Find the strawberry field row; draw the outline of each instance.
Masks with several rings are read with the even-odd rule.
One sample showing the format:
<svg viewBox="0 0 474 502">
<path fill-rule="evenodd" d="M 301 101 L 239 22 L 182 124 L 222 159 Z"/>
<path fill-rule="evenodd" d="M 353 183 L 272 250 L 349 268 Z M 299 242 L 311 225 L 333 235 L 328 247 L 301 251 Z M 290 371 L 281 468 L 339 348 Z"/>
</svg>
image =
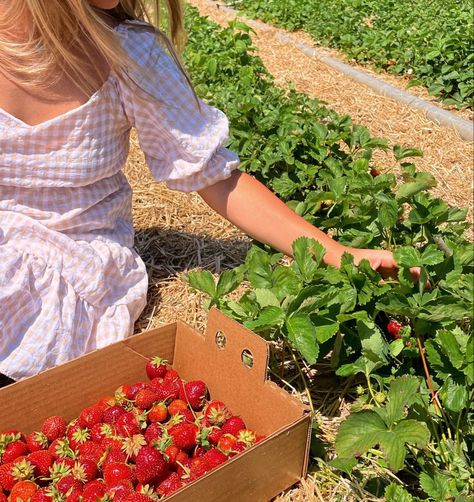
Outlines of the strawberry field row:
<svg viewBox="0 0 474 502">
<path fill-rule="evenodd" d="M 280 263 L 281 255 L 254 245 L 241 267 L 223 272 L 216 283 L 209 271 L 189 273 L 190 285 L 208 294 L 210 303 L 266 338 L 281 343 L 286 359 L 311 365 L 323 359 L 331 364 L 339 378 L 361 378 L 363 383 L 349 419 L 343 423 L 336 440 L 332 465 L 351 476 L 359 476 L 367 489 L 390 500 L 443 500 L 448 496 L 460 501 L 469 490 L 469 459 L 472 435 L 472 416 L 468 410 L 474 381 L 472 335 L 474 263 L 473 247 L 464 237 L 466 211 L 451 207 L 427 191 L 436 184 L 432 175 L 421 173 L 407 159 L 422 155 L 419 150 L 393 146 L 394 162 L 399 163 L 404 179 L 399 183 L 390 171 L 373 164 L 373 150 L 388 147 L 386 140 L 370 136 L 369 131 L 302 94 L 277 88 L 253 50 L 248 27 L 235 21 L 225 30 L 188 8 L 187 19 L 190 38 L 185 58 L 199 96 L 226 112 L 231 122 L 230 148 L 239 153 L 243 168 L 271 187 L 295 211 L 348 246 L 392 249 L 401 268 L 397 280 L 384 280 L 364 261 L 356 267 L 350 255 L 345 256 L 340 269 L 325 266 L 322 261 L 324 251 L 317 242 L 302 237 L 293 243 L 294 261 L 289 267 Z M 366 463 L 374 461 L 398 474 L 396 483 L 363 474 Z M 421 280 L 416 284 L 410 279 L 409 267 L 421 267 Z M 238 298 L 231 294 L 244 280 L 249 288 Z M 305 381 L 308 393 L 312 383 Z"/>
<path fill-rule="evenodd" d="M 249 15 L 291 30 L 305 30 L 319 43 L 340 49 L 352 58 L 363 64 L 369 63 L 380 69 L 411 78 L 410 85 L 423 85 L 446 104 L 461 107 L 473 107 L 474 87 L 473 69 L 474 59 L 472 34 L 473 4 L 465 1 L 419 0 L 393 2 L 389 0 L 328 0 L 321 2 L 306 0 L 228 0 L 229 4 L 243 10 Z"/>
</svg>

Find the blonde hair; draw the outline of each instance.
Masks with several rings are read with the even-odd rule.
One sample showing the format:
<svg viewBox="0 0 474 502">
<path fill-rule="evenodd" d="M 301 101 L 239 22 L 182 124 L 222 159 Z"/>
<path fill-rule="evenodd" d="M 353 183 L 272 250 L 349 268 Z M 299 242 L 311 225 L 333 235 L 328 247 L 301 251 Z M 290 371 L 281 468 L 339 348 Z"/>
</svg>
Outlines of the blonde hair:
<svg viewBox="0 0 474 502">
<path fill-rule="evenodd" d="M 62 76 L 67 75 L 86 94 L 91 95 L 105 79 L 103 68 L 98 61 L 97 55 L 102 57 L 110 70 L 121 76 L 128 75 L 135 64 L 122 49 L 112 25 L 128 20 L 137 20 L 149 23 L 142 28 L 155 32 L 157 38 L 163 41 L 172 56 L 190 84 L 190 80 L 181 64 L 179 56 L 183 50 L 186 39 L 183 18 L 183 12 L 180 0 L 166 0 L 168 15 L 168 37 L 158 29 L 160 18 L 160 0 L 153 0 L 154 26 L 149 12 L 145 7 L 143 0 L 121 0 L 116 8 L 108 11 L 102 11 L 92 6 L 88 0 L 9 0 L 0 14 L 0 71 L 16 84 L 25 88 L 47 89 Z M 20 26 L 28 26 L 28 31 L 20 34 L 13 31 Z"/>
</svg>

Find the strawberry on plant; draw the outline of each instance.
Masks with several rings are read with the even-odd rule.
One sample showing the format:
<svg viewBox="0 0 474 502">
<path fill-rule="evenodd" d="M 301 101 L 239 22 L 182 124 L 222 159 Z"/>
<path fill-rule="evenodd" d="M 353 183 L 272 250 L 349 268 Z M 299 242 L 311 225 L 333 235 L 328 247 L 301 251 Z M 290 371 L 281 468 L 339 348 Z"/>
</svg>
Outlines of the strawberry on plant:
<svg viewBox="0 0 474 502">
<path fill-rule="evenodd" d="M 188 381 L 180 390 L 180 394 L 179 395 L 180 399 L 188 403 L 195 411 L 200 410 L 203 406 L 205 402 L 208 391 L 206 384 L 200 380 Z"/>
<path fill-rule="evenodd" d="M 27 480 L 17 482 L 12 489 L 8 498 L 9 502 L 25 502 L 31 499 L 35 494 L 39 488 L 37 484 L 32 481 Z"/>
<path fill-rule="evenodd" d="M 149 380 L 153 380 L 155 378 L 163 378 L 167 371 L 166 360 L 163 359 L 155 355 L 146 365 L 146 372 Z"/>
<path fill-rule="evenodd" d="M 376 177 L 381 175 L 381 171 L 380 170 L 375 168 L 371 168 L 370 173 L 373 176 L 371 177 Z"/>
<path fill-rule="evenodd" d="M 51 442 L 65 435 L 66 431 L 67 424 L 64 418 L 59 416 L 50 416 L 42 423 L 41 431 L 48 439 Z"/>
<path fill-rule="evenodd" d="M 401 337 L 400 333 L 399 332 L 403 326 L 402 324 L 397 321 L 393 320 L 391 320 L 387 325 L 387 330 L 392 337 L 396 339 L 400 339 Z"/>
</svg>

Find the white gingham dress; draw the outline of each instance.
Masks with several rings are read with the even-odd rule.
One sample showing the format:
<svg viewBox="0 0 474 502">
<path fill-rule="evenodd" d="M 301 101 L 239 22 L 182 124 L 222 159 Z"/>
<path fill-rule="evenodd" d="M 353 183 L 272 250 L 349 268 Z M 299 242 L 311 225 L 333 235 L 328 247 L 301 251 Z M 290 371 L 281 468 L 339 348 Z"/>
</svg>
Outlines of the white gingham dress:
<svg viewBox="0 0 474 502">
<path fill-rule="evenodd" d="M 151 33 L 138 22 L 126 22 L 115 27 L 124 48 L 143 69 L 126 84 L 112 73 L 100 89 L 82 106 L 35 126 L 30 126 L 0 109 L 0 372 L 14 379 L 22 379 L 124 338 L 133 333 L 133 325 L 146 304 L 147 278 L 145 266 L 132 247 L 134 236 L 131 214 L 131 189 L 122 171 L 128 153 L 130 128 L 135 126 L 150 169 L 156 180 L 165 181 L 170 188 L 183 191 L 199 190 L 229 176 L 239 164 L 238 157 L 222 146 L 228 138 L 228 120 L 222 112 L 203 103 L 200 111 L 185 81 L 172 59 Z"/>
</svg>

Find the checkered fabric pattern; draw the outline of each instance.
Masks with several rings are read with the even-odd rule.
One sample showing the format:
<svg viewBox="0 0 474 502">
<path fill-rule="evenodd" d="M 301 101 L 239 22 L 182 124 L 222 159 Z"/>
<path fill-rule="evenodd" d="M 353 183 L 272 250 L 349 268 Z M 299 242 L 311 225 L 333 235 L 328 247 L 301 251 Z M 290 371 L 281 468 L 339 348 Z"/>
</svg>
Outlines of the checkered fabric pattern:
<svg viewBox="0 0 474 502">
<path fill-rule="evenodd" d="M 201 110 L 180 72 L 167 52 L 141 23 L 127 22 L 119 25 L 116 30 L 124 48 L 138 64 L 124 80 L 112 73 L 100 89 L 82 106 L 35 126 L 28 125 L 0 108 L 0 372 L 16 380 L 30 376 L 128 336 L 133 332 L 133 324 L 145 306 L 147 289 L 147 276 L 144 264 L 133 249 L 133 231 L 131 215 L 131 189 L 122 171 L 128 152 L 130 128 L 135 126 L 151 172 L 158 181 L 165 181 L 170 188 L 183 191 L 199 190 L 229 176 L 239 163 L 238 157 L 222 146 L 228 138 L 228 121 L 223 113 L 201 102 Z"/>
</svg>

